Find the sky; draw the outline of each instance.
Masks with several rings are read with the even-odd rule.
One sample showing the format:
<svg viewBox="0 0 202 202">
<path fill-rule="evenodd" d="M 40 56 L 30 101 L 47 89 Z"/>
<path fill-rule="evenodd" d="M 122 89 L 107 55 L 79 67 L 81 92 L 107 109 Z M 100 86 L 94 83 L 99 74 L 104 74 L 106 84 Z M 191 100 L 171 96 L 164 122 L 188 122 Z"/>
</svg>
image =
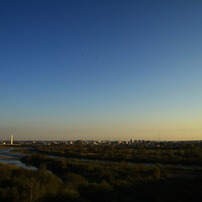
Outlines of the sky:
<svg viewBox="0 0 202 202">
<path fill-rule="evenodd" d="M 16 140 L 105 140 L 137 140 L 141 139 L 152 140 L 202 140 L 202 134 L 202 36 L 202 0 L 193 0 L 108 0 L 0 0 L 0 139 L 7 140 L 13 133 Z"/>
</svg>

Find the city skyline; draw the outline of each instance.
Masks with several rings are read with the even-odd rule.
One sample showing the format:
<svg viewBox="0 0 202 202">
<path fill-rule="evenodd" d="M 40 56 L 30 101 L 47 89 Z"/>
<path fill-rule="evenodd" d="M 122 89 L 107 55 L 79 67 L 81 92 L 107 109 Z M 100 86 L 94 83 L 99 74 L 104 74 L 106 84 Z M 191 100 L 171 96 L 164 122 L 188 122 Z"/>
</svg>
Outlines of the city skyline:
<svg viewBox="0 0 202 202">
<path fill-rule="evenodd" d="M 159 135 L 162 140 L 202 140 L 202 129 L 201 125 L 202 117 L 202 95 L 201 91 L 202 81 L 202 38 L 202 1 L 181 0 L 151 1 L 147 0 L 139 1 L 104 0 L 48 1 L 0 1 L 0 34 L 1 38 L 0 57 L 0 90 L 1 94 L 0 105 L 0 139 L 4 139 L 13 133 L 18 139 L 34 140 L 47 139 L 54 140 L 92 140 L 124 140 L 135 139 L 156 140 Z"/>
</svg>

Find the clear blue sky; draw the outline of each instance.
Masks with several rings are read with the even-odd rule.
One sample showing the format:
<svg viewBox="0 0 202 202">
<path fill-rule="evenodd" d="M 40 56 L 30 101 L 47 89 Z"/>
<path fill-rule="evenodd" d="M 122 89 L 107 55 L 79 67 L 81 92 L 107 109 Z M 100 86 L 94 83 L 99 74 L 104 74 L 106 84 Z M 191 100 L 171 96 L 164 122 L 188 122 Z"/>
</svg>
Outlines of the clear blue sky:
<svg viewBox="0 0 202 202">
<path fill-rule="evenodd" d="M 157 1 L 135 0 L 30 0 L 0 0 L 0 7 L 0 139 L 8 139 L 12 132 L 17 139 L 54 139 L 58 140 L 79 139 L 124 139 L 147 139 L 156 140 L 159 134 L 161 140 L 173 140 L 202 139 L 202 7 L 202 1 L 172 0 Z"/>
</svg>

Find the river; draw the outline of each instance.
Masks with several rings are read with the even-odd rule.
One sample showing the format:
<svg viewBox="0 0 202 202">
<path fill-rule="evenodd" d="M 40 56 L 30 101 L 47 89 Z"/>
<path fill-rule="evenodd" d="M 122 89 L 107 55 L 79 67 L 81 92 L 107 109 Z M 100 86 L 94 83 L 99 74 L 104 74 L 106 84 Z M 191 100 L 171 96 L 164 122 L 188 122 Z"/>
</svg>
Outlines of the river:
<svg viewBox="0 0 202 202">
<path fill-rule="evenodd" d="M 8 164 L 23 168 L 31 170 L 37 170 L 37 168 L 33 166 L 28 166 L 21 162 L 20 159 L 25 156 L 26 156 L 25 154 L 17 153 L 12 152 L 12 150 L 15 150 L 15 148 L 10 148 L 6 149 L 1 149 L 0 152 L 0 162 L 6 164 Z"/>
</svg>

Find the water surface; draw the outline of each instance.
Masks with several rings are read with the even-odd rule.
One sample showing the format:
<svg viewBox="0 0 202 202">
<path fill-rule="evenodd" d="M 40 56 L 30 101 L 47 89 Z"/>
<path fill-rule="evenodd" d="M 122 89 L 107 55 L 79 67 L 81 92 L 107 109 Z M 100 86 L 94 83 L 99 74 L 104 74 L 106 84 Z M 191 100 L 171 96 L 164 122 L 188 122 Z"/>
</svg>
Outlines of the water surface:
<svg viewBox="0 0 202 202">
<path fill-rule="evenodd" d="M 33 170 L 37 170 L 37 168 L 33 166 L 28 166 L 21 162 L 20 159 L 25 156 L 26 156 L 25 154 L 17 153 L 13 153 L 12 150 L 16 150 L 16 148 L 10 148 L 6 149 L 1 149 L 0 152 L 0 162 L 3 163 L 12 165 L 27 169 Z"/>
</svg>

